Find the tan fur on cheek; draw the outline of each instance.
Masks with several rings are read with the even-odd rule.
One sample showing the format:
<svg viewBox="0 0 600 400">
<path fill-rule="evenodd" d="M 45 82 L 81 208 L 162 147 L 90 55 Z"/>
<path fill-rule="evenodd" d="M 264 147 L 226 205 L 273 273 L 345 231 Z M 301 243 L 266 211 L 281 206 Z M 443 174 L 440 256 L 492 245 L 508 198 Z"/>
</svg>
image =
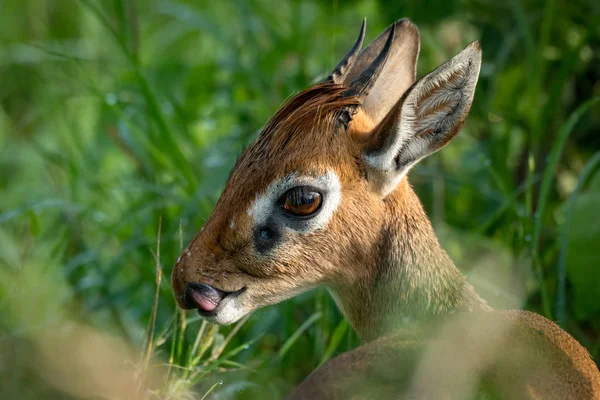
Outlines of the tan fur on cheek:
<svg viewBox="0 0 600 400">
<path fill-rule="evenodd" d="M 366 182 L 359 180 L 353 180 L 343 183 L 342 201 L 326 227 L 308 235 L 294 235 L 275 256 L 285 263 L 289 263 L 294 268 L 285 270 L 287 274 L 291 272 L 298 275 L 290 277 L 309 285 L 316 283 L 332 286 L 341 284 L 350 285 L 363 279 L 370 274 L 369 267 L 373 265 L 379 251 L 374 245 L 377 241 L 384 216 L 385 208 L 383 202 L 371 193 Z M 362 265 L 366 268 L 353 268 L 357 265 Z"/>
<path fill-rule="evenodd" d="M 351 204 L 350 198 L 357 193 L 346 192 L 345 184 L 361 181 L 360 172 L 357 167 L 355 146 L 349 136 L 340 131 L 336 124 L 337 109 L 356 104 L 356 99 L 341 97 L 343 88 L 324 84 L 305 91 L 294 98 L 275 115 L 255 142 L 241 155 L 213 212 L 206 224 L 182 254 L 174 270 L 172 279 L 176 297 L 180 299 L 187 284 L 195 282 L 209 284 L 226 291 L 247 287 L 244 305 L 250 309 L 273 303 L 331 280 L 340 273 L 340 266 L 347 266 L 365 258 L 358 248 L 367 242 L 365 235 L 367 218 L 360 217 L 353 222 L 351 212 L 341 213 L 342 221 L 336 215 L 345 205 L 337 205 L 329 222 L 312 233 L 301 233 L 290 229 L 284 233 L 281 242 L 272 251 L 262 254 L 255 249 L 256 220 L 252 206 L 255 200 L 263 195 L 272 183 L 291 174 L 319 176 L 333 170 L 341 183 L 345 203 Z M 352 234 L 362 238 L 356 242 Z M 269 199 L 269 205 L 278 199 Z"/>
<path fill-rule="evenodd" d="M 378 250 L 375 245 L 385 216 L 385 210 L 383 202 L 371 193 L 367 181 L 358 181 L 347 184 L 343 196 L 343 202 L 329 228 L 329 235 L 331 239 L 331 247 L 337 247 L 340 260 L 335 276 L 337 282 L 351 283 L 362 279 L 370 273 L 367 268 L 347 268 L 356 265 L 369 266 L 374 265 Z"/>
</svg>

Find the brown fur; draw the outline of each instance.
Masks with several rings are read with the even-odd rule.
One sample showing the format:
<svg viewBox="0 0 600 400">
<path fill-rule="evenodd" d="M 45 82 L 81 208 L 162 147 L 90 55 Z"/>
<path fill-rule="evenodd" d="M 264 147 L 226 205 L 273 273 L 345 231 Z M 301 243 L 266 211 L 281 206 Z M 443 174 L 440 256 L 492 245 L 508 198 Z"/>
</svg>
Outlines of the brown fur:
<svg viewBox="0 0 600 400">
<path fill-rule="evenodd" d="M 348 228 L 348 224 L 337 220 L 351 220 L 355 207 L 372 207 L 367 203 L 375 199 L 362 198 L 365 204 L 352 204 L 362 199 L 353 199 L 352 192 L 367 192 L 367 186 L 361 179 L 358 148 L 337 125 L 338 111 L 347 106 L 358 104 L 356 99 L 342 97 L 343 87 L 331 84 L 321 84 L 300 93 L 287 102 L 265 127 L 255 142 L 239 158 L 212 215 L 181 256 L 173 271 L 172 280 L 177 299 L 182 306 L 183 287 L 190 282 L 209 282 L 222 290 L 232 291 L 251 285 L 256 292 L 247 304 L 254 308 L 274 303 L 289 296 L 286 292 L 301 286 L 311 286 L 337 280 L 341 273 L 339 265 L 332 265 L 331 255 L 337 255 L 351 264 L 364 262 L 365 254 L 354 247 L 356 240 L 367 249 L 376 237 L 362 238 L 377 233 L 363 228 L 369 224 L 369 217 L 355 219 L 356 232 L 362 232 L 344 242 L 339 239 Z M 317 232 L 308 236 L 291 237 L 285 247 L 267 259 L 254 253 L 251 242 L 251 219 L 246 213 L 252 201 L 271 182 L 294 171 L 321 173 L 331 167 L 344 183 L 344 202 L 349 206 L 345 216 L 334 217 L 327 232 Z M 235 221 L 235 229 L 229 229 L 230 221 Z M 272 283 L 265 278 L 274 278 Z"/>
<path fill-rule="evenodd" d="M 173 270 L 172 282 L 177 300 L 184 307 L 183 293 L 187 283 L 204 283 L 224 291 L 245 290 L 236 298 L 245 313 L 278 302 L 319 285 L 328 287 L 344 314 L 362 339 L 374 341 L 330 362 L 315 372 L 295 394 L 295 398 L 411 398 L 455 398 L 461 394 L 492 393 L 511 398 L 600 398 L 600 374 L 583 347 L 549 320 L 527 312 L 492 312 L 440 247 L 434 231 L 417 197 L 405 177 L 383 197 L 373 184 L 372 169 L 365 167 L 364 154 L 375 142 L 382 147 L 394 118 L 406 95 L 400 99 L 378 127 L 361 106 L 362 99 L 344 97 L 345 86 L 323 83 L 301 92 L 286 103 L 267 124 L 255 142 L 241 155 L 211 216 L 182 254 Z M 275 180 L 293 173 L 320 175 L 333 170 L 341 184 L 341 201 L 326 226 L 307 234 L 290 231 L 283 232 L 280 244 L 266 253 L 258 252 L 253 243 L 253 221 L 250 208 L 256 198 Z M 422 151 L 435 151 L 457 134 L 464 121 L 473 94 L 464 94 L 443 128 L 430 132 L 438 136 Z M 368 392 L 360 392 L 356 387 L 378 374 L 384 378 Z M 356 113 L 346 130 L 339 120 L 340 114 L 350 106 Z M 466 57 L 473 57 L 479 47 L 472 45 Z M 406 21 L 401 24 L 413 33 L 412 25 Z M 418 40 L 418 35 L 410 34 L 406 40 Z M 415 62 L 411 52 L 407 62 Z"/>
<path fill-rule="evenodd" d="M 553 323 L 534 313 L 514 310 L 479 313 L 458 313 L 438 320 L 415 323 L 339 356 L 315 371 L 290 395 L 290 400 L 303 399 L 470 399 L 474 398 L 499 399 L 595 399 L 600 397 L 600 382 L 595 364 L 579 343 Z"/>
<path fill-rule="evenodd" d="M 481 386 L 481 392 L 509 393 L 511 398 L 595 398 L 600 396 L 600 378 L 588 354 L 574 339 L 552 323 L 534 314 L 522 312 L 499 312 L 460 322 L 452 327 L 474 327 L 472 331 L 460 331 L 453 336 L 435 337 L 433 329 L 423 329 L 408 340 L 397 334 L 387 337 L 385 333 L 405 329 L 414 321 L 428 321 L 430 317 L 460 311 L 488 309 L 441 248 L 422 206 L 406 179 L 382 202 L 370 193 L 369 185 L 363 180 L 354 135 L 341 132 L 335 127 L 335 112 L 348 103 L 338 98 L 339 90 L 326 84 L 302 93 L 290 101 L 267 125 L 255 143 L 242 154 L 210 219 L 189 246 L 192 255 L 176 266 L 173 275 L 175 293 L 181 293 L 184 282 L 209 282 L 226 291 L 257 285 L 255 296 L 248 301 L 253 309 L 290 297 L 285 291 L 297 292 L 299 283 L 310 287 L 323 283 L 330 288 L 342 310 L 353 326 L 365 340 L 384 337 L 332 361 L 313 373 L 292 398 L 364 398 L 365 393 L 349 382 L 364 382 L 372 373 L 390 372 L 371 392 L 398 399 L 400 390 L 447 390 L 459 393 Z M 272 180 L 295 170 L 323 171 L 327 167 L 333 167 L 343 181 L 344 192 L 343 203 L 325 231 L 293 239 L 268 260 L 253 254 L 249 236 L 250 222 L 246 212 L 252 199 Z M 442 345 L 446 355 L 461 350 L 436 368 L 436 374 L 446 382 L 431 387 L 428 380 L 409 387 L 427 350 Z M 463 355 L 464 369 L 477 378 L 476 383 L 459 381 L 454 375 L 444 376 L 445 368 L 452 370 Z M 511 328 L 502 330 L 503 336 L 488 336 L 492 321 L 503 321 Z M 368 120 L 359 118 L 349 128 L 364 132 Z M 464 341 L 464 335 L 477 335 L 477 341 Z M 236 230 L 227 228 L 232 219 L 236 221 Z M 431 338 L 430 343 L 422 340 L 425 334 Z"/>
<path fill-rule="evenodd" d="M 368 142 L 372 140 L 373 132 L 376 126 L 376 125 L 366 112 L 364 110 L 360 109 L 354 116 L 352 120 L 348 134 L 357 142 L 362 144 Z"/>
</svg>

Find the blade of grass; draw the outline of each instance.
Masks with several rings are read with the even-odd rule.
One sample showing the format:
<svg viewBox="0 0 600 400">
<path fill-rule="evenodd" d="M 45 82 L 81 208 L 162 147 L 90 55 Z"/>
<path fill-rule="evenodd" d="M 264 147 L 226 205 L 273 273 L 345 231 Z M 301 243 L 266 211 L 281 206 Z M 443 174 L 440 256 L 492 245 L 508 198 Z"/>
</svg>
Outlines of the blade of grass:
<svg viewBox="0 0 600 400">
<path fill-rule="evenodd" d="M 243 344 L 236 347 L 228 352 L 224 354 L 218 362 L 229 359 L 233 357 L 242 351 L 247 349 L 259 339 L 260 338 L 255 338 Z"/>
<path fill-rule="evenodd" d="M 539 197 L 533 229 L 532 246 L 534 265 L 542 296 L 542 303 L 543 311 L 546 317 L 552 317 L 552 308 L 550 302 L 550 297 L 544 284 L 543 271 L 540 264 L 539 255 L 539 247 L 540 239 L 543 223 L 543 219 L 548 201 L 549 201 L 550 193 L 560 159 L 567 140 L 572 131 L 579 120 L 591 106 L 600 101 L 600 97 L 594 97 L 581 105 L 572 113 L 564 124 L 560 127 L 557 138 L 551 150 L 549 158 L 543 175 Z"/>
<path fill-rule="evenodd" d="M 207 392 L 205 393 L 201 399 L 202 400 L 204 400 L 217 386 L 222 385 L 223 381 L 220 380 L 211 386 Z"/>
<path fill-rule="evenodd" d="M 208 329 L 206 334 L 202 338 L 200 344 L 198 353 L 191 363 L 191 366 L 195 366 L 199 364 L 203 356 L 206 352 L 213 344 L 215 341 L 215 337 L 218 333 L 219 327 L 216 325 L 208 324 Z"/>
<path fill-rule="evenodd" d="M 88 76 L 88 74 L 82 65 L 82 61 L 72 56 L 55 52 L 55 55 L 59 54 L 64 58 L 71 61 L 77 68 L 80 74 L 78 77 L 86 83 L 88 89 L 102 102 L 109 105 L 117 118 L 124 123 L 118 130 L 122 130 L 125 125 L 135 137 L 139 144 L 150 156 L 155 163 L 162 167 L 168 167 L 170 162 L 169 159 L 160 148 L 162 146 L 157 146 L 156 140 L 147 139 L 148 132 L 144 131 L 131 120 L 123 108 L 117 103 L 110 103 L 106 101 L 106 93 L 99 89 L 96 85 Z M 128 151 L 131 151 L 130 145 L 127 145 Z M 103 18 L 101 15 L 97 18 Z M 120 136 L 117 137 L 121 140 Z"/>
<path fill-rule="evenodd" d="M 566 324 L 566 262 L 568 253 L 569 239 L 569 229 L 571 221 L 573 208 L 578 195 L 588 181 L 600 167 L 600 152 L 597 152 L 586 164 L 579 177 L 576 187 L 570 195 L 567 201 L 565 220 L 561 230 L 560 241 L 560 251 L 559 260 L 557 266 L 557 282 L 556 305 L 556 313 L 557 323 L 564 328 Z"/>
<path fill-rule="evenodd" d="M 100 9 L 86 0 L 79 0 L 98 20 L 111 35 L 117 43 L 132 66 L 138 83 L 149 110 L 150 115 L 153 119 L 159 129 L 160 135 L 159 139 L 165 147 L 165 151 L 171 155 L 169 158 L 184 176 L 188 185 L 187 189 L 190 194 L 197 190 L 198 183 L 194 173 L 178 145 L 160 109 L 157 98 L 152 90 L 148 81 L 143 72 L 139 61 L 129 48 L 126 42 L 112 26 L 108 19 Z M 122 23 L 127 24 L 128 20 L 122 21 Z"/>
<path fill-rule="evenodd" d="M 525 217 L 524 206 L 518 202 L 518 198 L 532 185 L 536 184 L 541 180 L 541 176 L 535 175 L 533 180 L 525 182 L 514 190 L 512 193 L 507 194 L 507 198 L 503 200 L 500 206 L 496 208 L 486 220 L 486 221 L 480 224 L 476 231 L 482 234 L 488 234 L 488 230 L 510 209 L 514 209 L 516 215 L 521 219 Z"/>
<path fill-rule="evenodd" d="M 247 321 L 250 315 L 246 315 L 243 319 L 239 321 L 236 325 L 231 331 L 223 342 L 218 349 L 214 352 L 210 358 L 210 360 L 217 360 L 224 350 L 226 346 L 233 337 L 241 328 Z"/>
<path fill-rule="evenodd" d="M 182 314 L 178 306 L 175 304 L 175 316 L 173 319 L 173 328 L 172 339 L 169 358 L 169 366 L 166 381 L 169 382 L 174 364 L 176 357 L 176 353 L 177 345 L 179 337 L 178 333 L 179 323 L 180 318 L 185 318 L 185 314 Z M 178 226 L 179 242 L 179 252 L 181 252 L 183 248 L 183 228 L 182 226 L 183 222 L 180 217 Z"/>
<path fill-rule="evenodd" d="M 571 114 L 565 123 L 561 126 L 556 140 L 552 148 L 542 180 L 537 209 L 537 218 L 535 219 L 533 235 L 533 248 L 536 253 L 539 245 L 540 236 L 543 222 L 543 218 L 556 172 L 557 166 L 562 154 L 566 141 L 579 120 L 591 106 L 595 105 L 600 99 L 600 97 L 594 97 L 581 105 Z"/>
<path fill-rule="evenodd" d="M 148 326 L 145 354 L 143 364 L 143 368 L 139 377 L 137 392 L 139 397 L 141 398 L 141 394 L 144 390 L 145 384 L 145 379 L 148 369 L 153 347 L 154 334 L 160 289 L 160 285 L 162 277 L 162 270 L 160 266 L 160 244 L 162 225 L 162 218 L 159 218 L 157 238 L 156 251 L 154 255 L 156 266 L 156 288 L 155 295 L 150 322 Z"/>
<path fill-rule="evenodd" d="M 189 379 L 192 382 L 198 382 L 211 373 L 218 370 L 226 361 L 232 361 L 229 359 L 235 356 L 242 351 L 247 349 L 255 342 L 260 338 L 257 337 L 243 344 L 236 347 L 223 355 L 219 359 L 213 360 L 209 359 L 204 362 L 200 368 L 198 365 L 200 361 L 199 357 L 190 369 L 195 368 Z"/>
<path fill-rule="evenodd" d="M 177 339 L 176 354 L 175 359 L 183 362 L 182 356 L 183 357 L 185 337 L 185 333 L 187 326 L 187 322 L 185 310 L 181 309 L 178 309 L 179 316 L 177 319 L 179 324 L 179 328 L 178 330 L 179 334 Z"/>
<path fill-rule="evenodd" d="M 155 328 L 159 297 L 159 291 L 162 278 L 162 269 L 160 263 L 160 245 L 161 237 L 162 221 L 162 217 L 160 217 L 158 225 L 157 248 L 155 257 L 156 263 L 156 289 L 154 301 L 152 310 L 151 314 L 151 318 L 148 335 L 147 354 L 146 352 L 145 371 L 148 365 L 151 353 L 152 346 L 152 342 L 154 338 L 154 332 Z"/>
<path fill-rule="evenodd" d="M 187 365 L 193 365 L 193 361 L 194 357 L 197 352 L 205 331 L 208 324 L 207 320 L 202 320 L 202 322 L 195 340 L 191 350 L 188 355 L 188 361 Z"/>
<path fill-rule="evenodd" d="M 255 373 L 259 373 L 259 371 L 257 370 L 240 363 L 229 360 L 223 360 L 222 359 L 221 364 L 225 366 L 231 366 L 241 370 L 246 370 Z"/>
<path fill-rule="evenodd" d="M 320 361 L 319 366 L 323 365 L 327 361 L 328 361 L 339 346 L 343 339 L 348 329 L 349 325 L 346 319 L 343 319 L 338 325 L 335 329 L 331 337 L 331 339 Z"/>
<path fill-rule="evenodd" d="M 282 360 L 286 353 L 290 350 L 293 345 L 297 340 L 310 326 L 321 318 L 322 313 L 318 312 L 313 314 L 292 334 L 284 344 L 281 348 L 278 353 L 278 360 Z"/>
<path fill-rule="evenodd" d="M 170 382 L 173 367 L 176 367 L 175 362 L 175 356 L 178 333 L 177 331 L 178 325 L 179 312 L 178 311 L 177 306 L 175 306 L 173 322 L 172 321 L 173 327 L 171 338 L 171 343 L 169 355 L 169 359 L 167 371 L 166 382 Z"/>
</svg>

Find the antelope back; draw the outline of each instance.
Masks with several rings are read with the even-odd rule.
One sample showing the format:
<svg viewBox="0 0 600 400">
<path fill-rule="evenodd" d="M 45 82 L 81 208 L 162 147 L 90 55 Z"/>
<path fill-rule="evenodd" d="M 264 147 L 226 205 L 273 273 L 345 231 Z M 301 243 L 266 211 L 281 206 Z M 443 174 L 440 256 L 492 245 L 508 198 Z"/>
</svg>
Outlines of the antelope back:
<svg viewBox="0 0 600 400">
<path fill-rule="evenodd" d="M 600 399 L 600 374 L 589 354 L 577 341 L 552 322 L 530 311 L 509 311 L 462 313 L 451 315 L 439 320 L 416 323 L 407 328 L 377 339 L 331 360 L 315 371 L 292 393 L 289 399 L 362 399 L 367 398 L 390 399 L 471 399 L 475 398 L 512 399 Z"/>
<path fill-rule="evenodd" d="M 480 50 L 477 43 L 472 44 L 451 60 L 415 83 L 416 62 L 419 50 L 419 33 L 409 20 L 400 20 L 391 26 L 361 52 L 365 29 L 364 21 L 357 42 L 326 80 L 296 95 L 283 106 L 266 125 L 256 140 L 241 155 L 211 216 L 182 253 L 173 271 L 172 281 L 178 303 L 185 308 L 198 308 L 212 322 L 223 324 L 232 323 L 254 309 L 283 300 L 318 285 L 352 285 L 363 281 L 378 254 L 382 228 L 386 218 L 386 198 L 400 186 L 407 188 L 405 174 L 416 162 L 447 144 L 459 131 L 469 110 L 480 66 Z"/>
</svg>

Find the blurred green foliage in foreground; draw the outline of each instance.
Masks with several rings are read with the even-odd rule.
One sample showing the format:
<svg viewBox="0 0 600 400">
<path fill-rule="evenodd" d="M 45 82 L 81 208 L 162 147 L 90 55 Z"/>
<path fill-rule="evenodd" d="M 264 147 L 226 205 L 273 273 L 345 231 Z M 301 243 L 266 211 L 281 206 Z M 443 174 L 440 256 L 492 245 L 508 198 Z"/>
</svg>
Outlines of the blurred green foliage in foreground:
<svg viewBox="0 0 600 400">
<path fill-rule="evenodd" d="M 264 398 L 281 398 L 313 369 L 334 355 L 359 343 L 323 289 L 256 312 L 239 327 L 209 327 L 192 314 L 177 312 L 167 277 L 182 245 L 187 243 L 208 217 L 237 156 L 287 97 L 325 76 L 353 43 L 364 15 L 368 20 L 368 39 L 372 39 L 394 20 L 409 16 L 421 29 L 419 76 L 431 70 L 477 39 L 482 43 L 484 61 L 474 103 L 463 132 L 446 148 L 414 169 L 410 175 L 448 252 L 493 306 L 529 308 L 559 322 L 600 360 L 600 82 L 600 4 L 594 0 L 443 0 L 297 1 L 245 0 L 217 1 L 193 0 L 3 0 L 0 11 L 0 398 L 144 397 L 179 398 L 229 398 L 259 393 Z M 156 299 L 157 264 L 163 271 Z"/>
</svg>

